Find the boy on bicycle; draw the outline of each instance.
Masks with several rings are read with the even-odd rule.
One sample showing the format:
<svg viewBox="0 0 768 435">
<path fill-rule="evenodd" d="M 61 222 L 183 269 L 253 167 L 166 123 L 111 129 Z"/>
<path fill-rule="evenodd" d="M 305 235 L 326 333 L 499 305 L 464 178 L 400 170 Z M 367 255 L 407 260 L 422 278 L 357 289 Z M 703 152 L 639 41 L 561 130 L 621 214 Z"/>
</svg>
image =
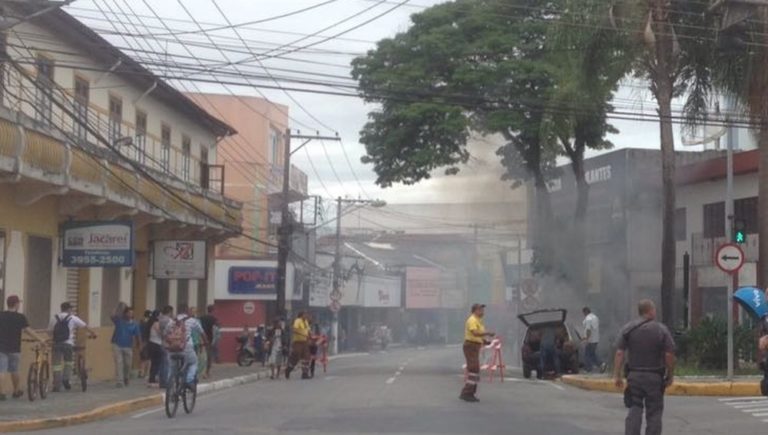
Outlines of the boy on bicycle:
<svg viewBox="0 0 768 435">
<path fill-rule="evenodd" d="M 184 358 L 184 363 L 186 370 L 186 383 L 189 388 L 195 388 L 197 381 L 198 358 L 195 349 L 193 338 L 193 333 L 198 334 L 201 338 L 203 346 L 207 345 L 205 334 L 199 321 L 195 318 L 191 316 L 189 306 L 185 304 L 179 304 L 177 317 L 167 325 L 163 333 L 166 348 L 170 356 L 177 355 L 182 355 Z"/>
</svg>

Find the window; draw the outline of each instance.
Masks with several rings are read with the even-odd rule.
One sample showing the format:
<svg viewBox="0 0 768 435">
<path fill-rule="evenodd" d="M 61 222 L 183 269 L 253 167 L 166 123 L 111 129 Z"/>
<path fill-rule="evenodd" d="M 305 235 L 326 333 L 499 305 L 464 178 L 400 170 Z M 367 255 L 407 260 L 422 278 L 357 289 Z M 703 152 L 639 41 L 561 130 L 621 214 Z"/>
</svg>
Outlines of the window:
<svg viewBox="0 0 768 435">
<path fill-rule="evenodd" d="M 38 56 L 36 60 L 36 105 L 35 103 L 37 120 L 46 125 L 50 125 L 52 122 L 54 70 L 54 64 L 52 60 L 42 56 Z"/>
<path fill-rule="evenodd" d="M 80 77 L 75 77 L 75 93 L 73 103 L 74 118 L 73 121 L 73 132 L 76 137 L 83 141 L 87 141 L 88 110 L 89 101 L 90 85 L 88 81 Z"/>
<path fill-rule="evenodd" d="M 739 199 L 734 201 L 734 215 L 735 223 L 742 225 L 742 229 L 748 234 L 758 234 L 758 197 L 752 197 L 750 198 Z"/>
<path fill-rule="evenodd" d="M 141 164 L 145 164 L 146 156 L 146 145 L 147 123 L 147 116 L 145 112 L 138 110 L 136 112 L 135 125 L 136 131 L 135 136 L 135 143 L 137 158 L 136 160 Z"/>
<path fill-rule="evenodd" d="M 186 136 L 182 136 L 182 167 L 181 176 L 184 181 L 188 181 L 190 177 L 190 168 L 191 146 L 191 139 Z"/>
<path fill-rule="evenodd" d="M 675 222 L 674 226 L 675 234 L 675 241 L 687 241 L 687 224 L 686 219 L 687 217 L 686 208 L 678 208 L 675 212 Z"/>
<path fill-rule="evenodd" d="M 171 138 L 171 129 L 168 125 L 163 124 L 161 128 L 161 169 L 165 172 L 169 172 L 170 160 Z"/>
<path fill-rule="evenodd" d="M 30 325 L 34 328 L 45 328 L 48 324 L 50 317 L 52 277 L 54 260 L 53 241 L 49 238 L 28 235 L 27 239 L 25 281 L 25 295 L 28 301 L 35 301 L 25 305 L 27 315 Z"/>
<path fill-rule="evenodd" d="M 280 165 L 280 133 L 274 129 L 270 129 L 270 144 L 269 163 L 276 165 Z"/>
<path fill-rule="evenodd" d="M 707 204 L 703 206 L 703 234 L 705 238 L 725 237 L 725 202 L 719 202 L 717 203 Z"/>
<path fill-rule="evenodd" d="M 111 96 L 109 98 L 109 138 L 111 143 L 114 144 L 122 137 L 121 131 L 123 116 L 123 108 L 122 101 L 119 97 Z"/>
</svg>

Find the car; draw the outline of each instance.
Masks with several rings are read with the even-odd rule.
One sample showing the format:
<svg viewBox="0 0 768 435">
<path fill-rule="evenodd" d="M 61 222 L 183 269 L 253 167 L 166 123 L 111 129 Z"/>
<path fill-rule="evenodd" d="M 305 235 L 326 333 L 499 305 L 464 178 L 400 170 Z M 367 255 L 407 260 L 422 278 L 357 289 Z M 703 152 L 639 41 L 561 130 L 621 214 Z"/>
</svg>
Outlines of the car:
<svg viewBox="0 0 768 435">
<path fill-rule="evenodd" d="M 563 309 L 543 309 L 519 315 L 519 320 L 527 327 L 524 338 L 522 349 L 522 362 L 523 374 L 526 379 L 531 378 L 532 372 L 536 370 L 537 378 L 541 379 L 555 371 L 554 364 L 550 361 L 542 371 L 539 367 L 540 361 L 540 335 L 547 328 L 555 328 L 558 339 L 557 348 L 561 363 L 561 371 L 566 374 L 578 374 L 580 364 L 579 353 L 581 338 L 577 330 L 566 322 L 567 310 Z"/>
</svg>

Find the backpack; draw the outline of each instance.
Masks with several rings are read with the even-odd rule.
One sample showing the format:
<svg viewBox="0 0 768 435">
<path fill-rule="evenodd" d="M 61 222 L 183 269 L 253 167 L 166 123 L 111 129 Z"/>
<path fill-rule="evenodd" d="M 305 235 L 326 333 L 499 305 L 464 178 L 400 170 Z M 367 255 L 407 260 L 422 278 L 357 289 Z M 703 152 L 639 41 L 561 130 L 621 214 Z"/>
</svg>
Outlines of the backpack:
<svg viewBox="0 0 768 435">
<path fill-rule="evenodd" d="M 55 344 L 60 344 L 64 343 L 70 339 L 70 331 L 69 322 L 72 316 L 68 314 L 66 317 L 62 318 L 58 316 L 55 316 L 56 322 L 53 328 L 53 340 Z"/>
<path fill-rule="evenodd" d="M 166 349 L 170 352 L 181 352 L 185 350 L 187 342 L 186 320 L 189 318 L 184 316 L 184 318 L 172 320 L 170 324 L 166 328 L 164 332 L 164 341 Z"/>
</svg>

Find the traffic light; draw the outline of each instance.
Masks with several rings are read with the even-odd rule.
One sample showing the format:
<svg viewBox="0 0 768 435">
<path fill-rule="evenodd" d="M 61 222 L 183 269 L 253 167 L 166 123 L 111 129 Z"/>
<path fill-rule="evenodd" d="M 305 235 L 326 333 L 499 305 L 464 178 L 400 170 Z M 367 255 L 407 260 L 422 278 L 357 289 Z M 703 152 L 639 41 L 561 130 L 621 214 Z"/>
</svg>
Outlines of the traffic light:
<svg viewBox="0 0 768 435">
<path fill-rule="evenodd" d="M 734 223 L 733 242 L 737 244 L 746 244 L 747 239 L 747 235 L 745 230 L 743 221 L 736 220 Z"/>
</svg>

